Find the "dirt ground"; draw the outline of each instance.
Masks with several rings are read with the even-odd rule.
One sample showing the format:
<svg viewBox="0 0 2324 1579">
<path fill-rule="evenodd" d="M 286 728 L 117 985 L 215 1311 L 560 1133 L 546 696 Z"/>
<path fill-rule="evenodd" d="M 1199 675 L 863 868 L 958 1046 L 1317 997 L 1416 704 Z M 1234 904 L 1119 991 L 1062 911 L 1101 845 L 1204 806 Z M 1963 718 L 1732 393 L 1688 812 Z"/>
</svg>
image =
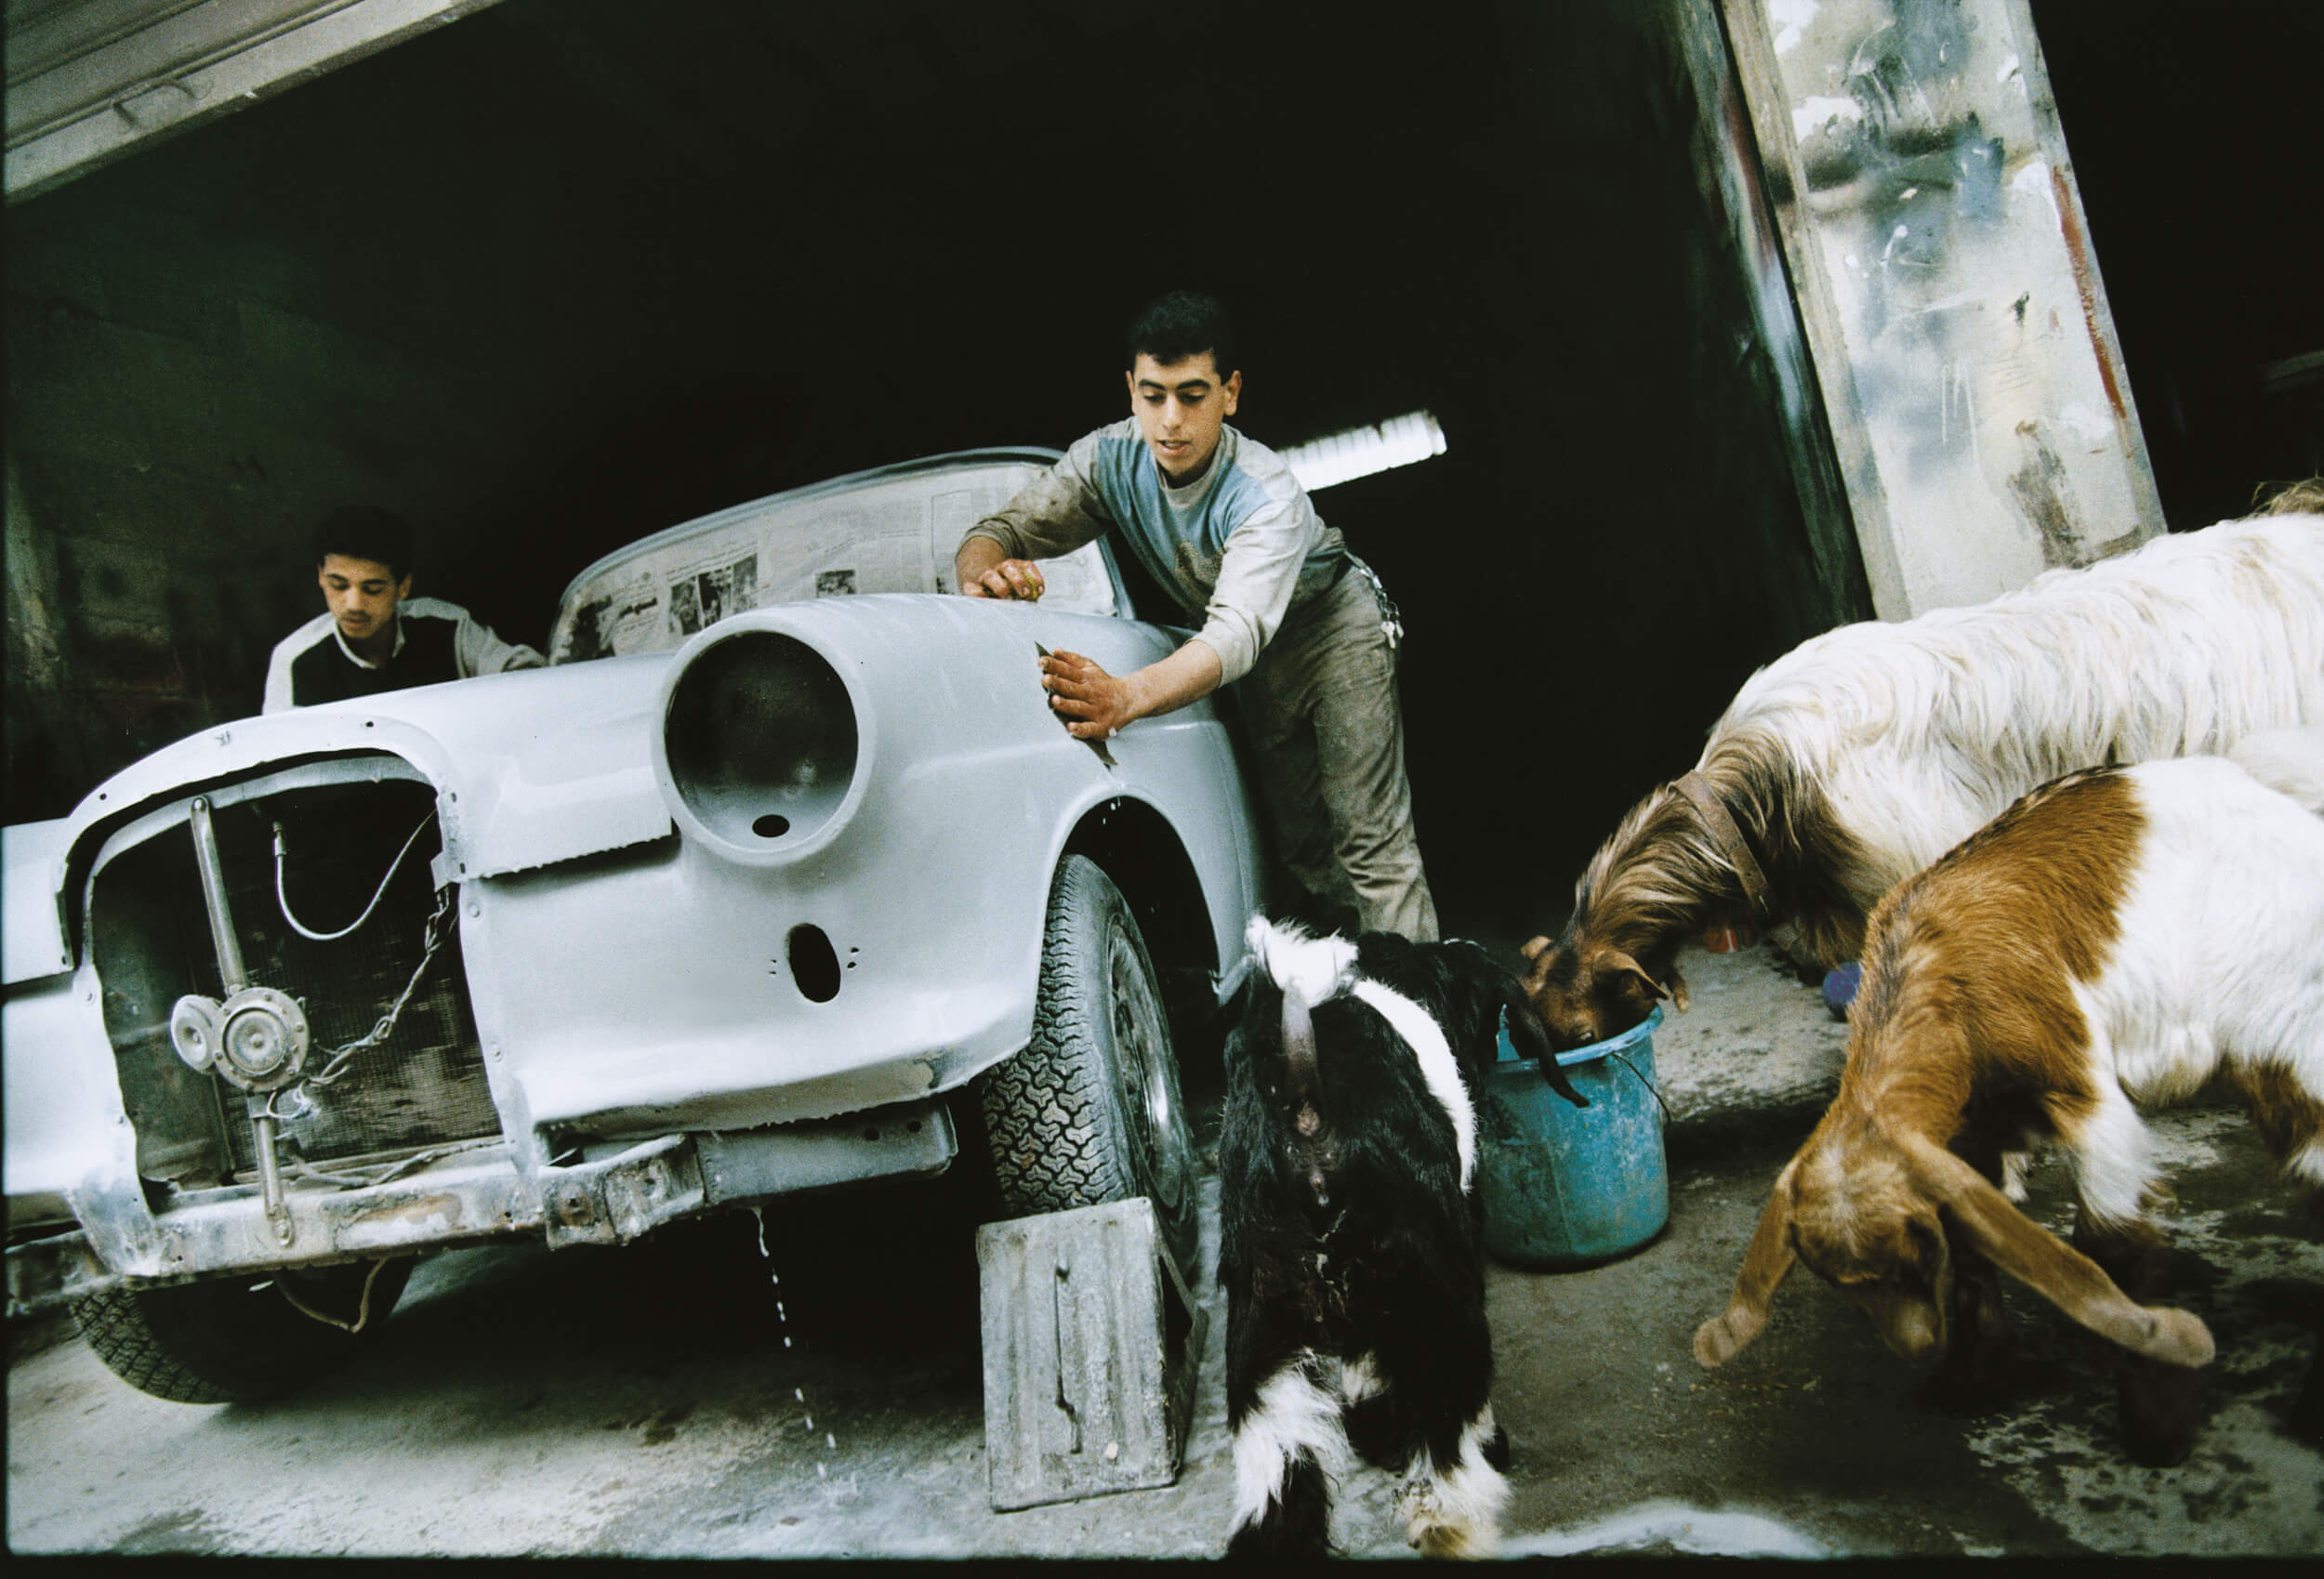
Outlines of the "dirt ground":
<svg viewBox="0 0 2324 1579">
<path fill-rule="evenodd" d="M 1224 1311 L 1206 1277 L 1211 1319 L 1183 1469 L 1174 1486 L 999 1514 L 987 1506 L 973 1240 L 943 1181 L 791 1203 L 766 1215 L 769 1260 L 746 1215 L 691 1226 L 628 1251 L 467 1250 L 425 1263 L 376 1349 L 359 1364 L 266 1408 L 176 1406 L 128 1389 L 55 1321 L 10 1331 L 6 1536 L 13 1555 L 121 1554 L 763 1558 L 1208 1557 L 1221 1548 L 1233 1488 L 1221 1382 Z M 1721 1308 L 1771 1180 L 1835 1087 L 1845 1030 L 1764 945 L 1684 960 L 1695 1001 L 1655 1034 L 1671 1189 L 1668 1229 L 1631 1255 L 1578 1272 L 1492 1269 L 1487 1293 L 1499 1359 L 1495 1405 L 1516 1448 L 1504 1555 L 2311 1557 L 2324 1550 L 2324 1455 L 2283 1432 L 2324 1311 L 2324 1257 L 2241 1114 L 2205 1105 L 2155 1118 L 2173 1183 L 2175 1300 L 2210 1322 L 2218 1341 L 2205 1434 L 2184 1466 L 2144 1469 L 2119 1452 L 2112 1387 L 2097 1342 L 2013 1286 L 2024 1382 L 2000 1401 L 1965 1413 L 1888 1353 L 1855 1309 L 1805 1275 L 1787 1284 L 1759 1343 L 1717 1373 L 1699 1370 L 1687 1348 L 1694 1325 Z M 1335 1533 L 1351 1555 L 1405 1556 L 1386 1478 L 1361 1470 L 1340 1488 Z M 2061 1167 L 2035 1174 L 2035 1211 L 2062 1225 Z"/>
</svg>

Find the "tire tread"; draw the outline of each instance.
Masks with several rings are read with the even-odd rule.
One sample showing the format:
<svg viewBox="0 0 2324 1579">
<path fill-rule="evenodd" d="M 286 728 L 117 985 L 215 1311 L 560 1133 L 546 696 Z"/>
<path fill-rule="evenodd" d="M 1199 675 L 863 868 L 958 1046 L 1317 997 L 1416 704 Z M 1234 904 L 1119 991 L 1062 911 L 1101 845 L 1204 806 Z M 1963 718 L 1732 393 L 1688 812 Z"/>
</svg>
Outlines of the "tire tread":
<svg viewBox="0 0 2324 1579">
<path fill-rule="evenodd" d="M 1068 856 L 1056 874 L 1046 924 L 1032 1037 L 1024 1050 L 985 1073 L 979 1097 L 995 1182 L 1003 1210 L 1020 1217 L 1120 1201 L 1145 1192 L 1116 1114 L 1107 1053 L 1113 1030 L 1090 1023 L 1105 994 L 1086 992 L 1085 983 L 1107 979 L 1106 921 L 1117 915 L 1143 957 L 1145 948 L 1127 902 L 1103 869 L 1083 856 Z M 1195 1217 L 1190 1189 L 1188 1201 L 1163 1229 L 1182 1263 L 1193 1251 Z M 1167 1053 L 1169 1026 L 1149 957 L 1144 964 Z"/>
<path fill-rule="evenodd" d="M 370 1322 L 363 1334 L 350 1334 L 304 1315 L 278 1293 L 269 1299 L 244 1279 L 149 1289 L 116 1288 L 76 1296 L 70 1302 L 75 1324 L 90 1349 L 122 1381 L 165 1401 L 200 1404 L 255 1402 L 285 1394 L 319 1372 L 345 1362 L 375 1335 L 400 1296 L 415 1261 L 407 1256 L 381 1268 L 373 1287 Z M 370 1265 L 358 1262 L 344 1270 L 352 1301 Z"/>
</svg>

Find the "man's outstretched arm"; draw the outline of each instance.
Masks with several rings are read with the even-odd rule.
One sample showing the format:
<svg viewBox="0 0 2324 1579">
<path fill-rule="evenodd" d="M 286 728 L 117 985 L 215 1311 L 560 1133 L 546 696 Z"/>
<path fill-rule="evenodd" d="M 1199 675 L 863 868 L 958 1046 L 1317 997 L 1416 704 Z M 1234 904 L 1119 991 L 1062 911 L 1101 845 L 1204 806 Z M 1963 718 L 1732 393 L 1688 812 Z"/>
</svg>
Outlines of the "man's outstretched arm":
<svg viewBox="0 0 2324 1579">
<path fill-rule="evenodd" d="M 1069 732 L 1080 739 L 1105 739 L 1138 718 L 1174 711 L 1217 690 L 1223 673 L 1218 654 L 1200 638 L 1190 639 L 1169 656 L 1125 676 L 1115 677 L 1086 656 L 1062 651 L 1040 659 L 1044 685 L 1050 694 L 1052 709 L 1066 720 Z"/>
</svg>

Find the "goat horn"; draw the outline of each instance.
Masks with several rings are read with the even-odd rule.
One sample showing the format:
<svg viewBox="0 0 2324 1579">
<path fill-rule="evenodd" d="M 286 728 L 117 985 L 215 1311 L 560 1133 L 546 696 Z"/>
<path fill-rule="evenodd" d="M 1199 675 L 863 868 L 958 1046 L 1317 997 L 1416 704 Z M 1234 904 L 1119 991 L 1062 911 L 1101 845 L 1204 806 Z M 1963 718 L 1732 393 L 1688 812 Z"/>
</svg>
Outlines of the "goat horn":
<svg viewBox="0 0 2324 1579">
<path fill-rule="evenodd" d="M 1691 770 L 1673 783 L 1673 789 L 1686 799 L 1735 872 L 1748 903 L 1757 916 L 1776 915 L 1769 885 L 1741 830 L 1708 780 L 1698 773 Z"/>
<path fill-rule="evenodd" d="M 2138 1305 L 2094 1262 L 2028 1219 L 1993 1185 L 1966 1162 L 1925 1138 L 1913 1135 L 1898 1140 L 1910 1167 L 1922 1185 L 1950 1209 L 1974 1243 L 1996 1265 L 2048 1299 L 2070 1318 L 2101 1336 L 2145 1357 L 2184 1366 L 2200 1366 L 2213 1358 L 2214 1345 L 2207 1327 L 2199 1318 L 2179 1309 Z"/>
<path fill-rule="evenodd" d="M 1508 1028 L 1512 1046 L 1522 1057 L 1537 1059 L 1545 1084 L 1577 1108 L 1588 1108 L 1592 1104 L 1575 1088 L 1558 1059 L 1537 1011 L 1521 993 L 1501 995 L 1502 1023 Z"/>
<path fill-rule="evenodd" d="M 1698 1326 L 1692 1349 L 1700 1365 L 1713 1369 L 1732 1358 L 1757 1336 L 1767 1322 L 1773 1296 L 1796 1261 L 1789 1232 L 1791 1184 L 1797 1165 L 1796 1158 L 1779 1176 L 1750 1244 L 1726 1310 Z"/>
</svg>

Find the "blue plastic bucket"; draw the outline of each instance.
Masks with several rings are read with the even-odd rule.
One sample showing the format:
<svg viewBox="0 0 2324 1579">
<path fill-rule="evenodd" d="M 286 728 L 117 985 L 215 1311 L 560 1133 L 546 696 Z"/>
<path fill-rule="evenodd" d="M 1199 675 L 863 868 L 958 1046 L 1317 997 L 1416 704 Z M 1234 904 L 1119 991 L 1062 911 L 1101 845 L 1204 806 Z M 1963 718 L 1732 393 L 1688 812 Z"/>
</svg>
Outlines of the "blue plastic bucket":
<svg viewBox="0 0 2324 1579">
<path fill-rule="evenodd" d="M 1583 1266 L 1621 1255 L 1649 1241 L 1669 1220 L 1668 1171 L 1651 1038 L 1663 1015 L 1658 1005 L 1644 1021 L 1616 1037 L 1556 1055 L 1571 1085 L 1592 1105 L 1577 1109 L 1543 1080 L 1539 1060 L 1519 1059 L 1503 1030 L 1499 1060 L 1485 1075 L 1479 1168 L 1486 1247 L 1497 1258 L 1517 1266 L 1548 1269 Z"/>
</svg>

